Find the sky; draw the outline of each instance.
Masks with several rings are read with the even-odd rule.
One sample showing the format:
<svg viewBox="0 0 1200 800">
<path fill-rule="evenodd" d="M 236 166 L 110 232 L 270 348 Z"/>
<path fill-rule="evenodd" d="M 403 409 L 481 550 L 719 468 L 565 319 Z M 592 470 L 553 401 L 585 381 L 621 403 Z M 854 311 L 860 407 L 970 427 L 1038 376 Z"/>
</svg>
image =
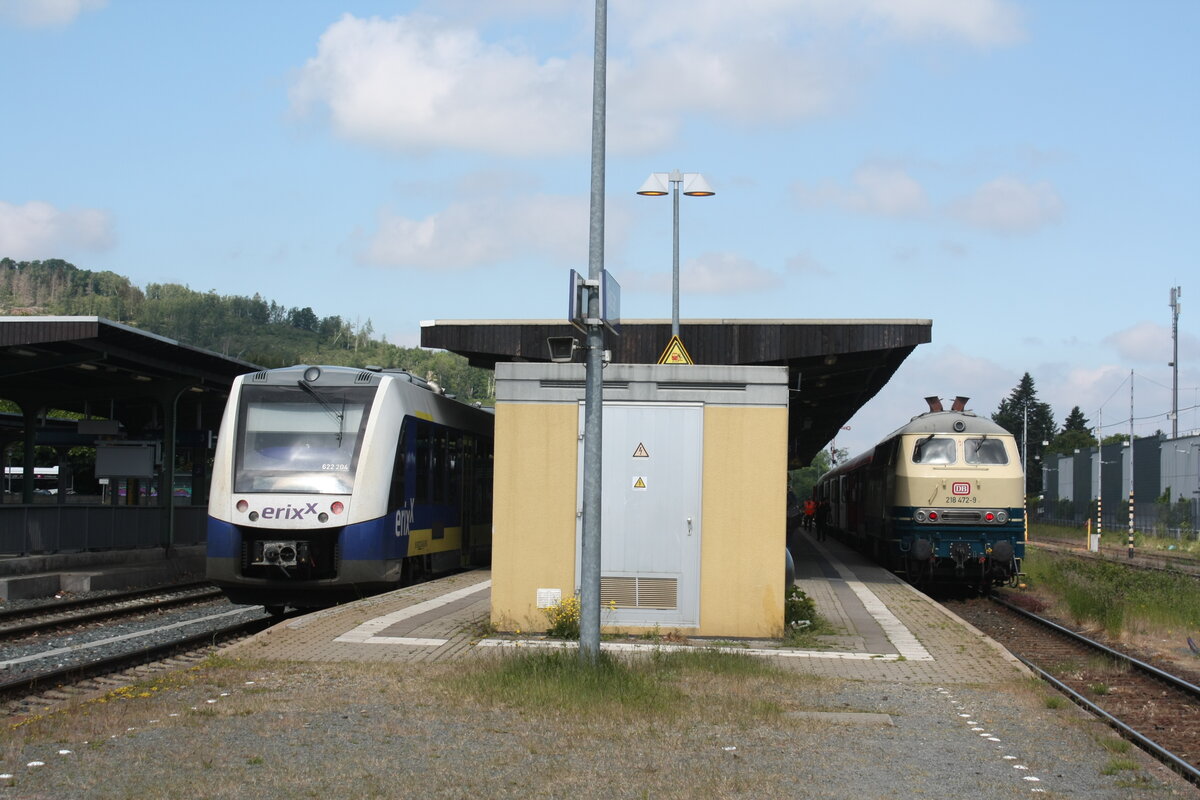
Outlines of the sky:
<svg viewBox="0 0 1200 800">
<path fill-rule="evenodd" d="M 682 319 L 929 319 L 933 335 L 839 434 L 835 445 L 857 454 L 925 408 L 923 396 L 970 396 L 969 409 L 990 416 L 1027 371 L 1060 424 L 1074 405 L 1109 433 L 1171 431 L 1172 287 L 1179 287 L 1179 433 L 1200 429 L 1200 297 L 1200 47 L 1200 4 L 1190 0 L 741 0 L 608 1 L 604 267 L 620 282 L 623 319 L 670 319 L 672 201 L 635 194 L 652 172 L 701 172 L 717 194 L 679 202 Z M 365 325 L 397 345 L 418 346 L 421 320 L 566 318 L 568 270 L 587 272 L 595 5 L 561 0 L 378 2 L 370 0 L 0 0 L 0 257 L 67 260 L 83 269 L 121 273 L 136 284 L 177 283 L 223 295 L 252 295 Z"/>
</svg>

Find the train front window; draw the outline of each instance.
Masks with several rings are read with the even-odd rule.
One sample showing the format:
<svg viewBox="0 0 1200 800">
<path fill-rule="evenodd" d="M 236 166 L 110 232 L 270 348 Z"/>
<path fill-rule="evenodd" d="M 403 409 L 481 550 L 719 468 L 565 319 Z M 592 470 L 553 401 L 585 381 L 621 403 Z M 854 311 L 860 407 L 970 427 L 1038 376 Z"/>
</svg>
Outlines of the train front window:
<svg viewBox="0 0 1200 800">
<path fill-rule="evenodd" d="M 954 439 L 930 436 L 919 439 L 914 446 L 912 459 L 913 463 L 938 465 L 939 464 L 953 464 L 956 460 L 956 444 Z"/>
<path fill-rule="evenodd" d="M 1005 465 L 1009 463 L 1008 455 L 1002 439 L 982 437 L 984 438 L 968 438 L 965 442 L 965 459 L 968 464 L 993 465 Z"/>
<path fill-rule="evenodd" d="M 318 387 L 306 384 L 294 386 L 244 387 L 241 401 L 234 487 L 235 492 L 293 492 L 347 494 L 351 492 L 363 433 L 375 391 L 374 387 Z"/>
</svg>

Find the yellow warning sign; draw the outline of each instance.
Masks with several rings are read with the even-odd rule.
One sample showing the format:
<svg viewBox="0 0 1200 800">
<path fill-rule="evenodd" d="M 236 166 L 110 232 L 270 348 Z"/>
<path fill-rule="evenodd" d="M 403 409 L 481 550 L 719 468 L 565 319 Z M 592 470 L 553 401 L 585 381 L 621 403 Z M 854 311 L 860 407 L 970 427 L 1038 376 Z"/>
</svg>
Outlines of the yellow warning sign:
<svg viewBox="0 0 1200 800">
<path fill-rule="evenodd" d="M 658 364 L 680 364 L 695 365 L 678 335 L 673 335 L 666 348 L 659 359 Z"/>
<path fill-rule="evenodd" d="M 644 490 L 647 488 L 644 477 L 635 477 L 632 488 L 638 490 Z"/>
<path fill-rule="evenodd" d="M 648 452 L 642 443 L 639 443 L 636 448 L 634 452 L 632 457 L 637 458 L 649 458 Z"/>
</svg>

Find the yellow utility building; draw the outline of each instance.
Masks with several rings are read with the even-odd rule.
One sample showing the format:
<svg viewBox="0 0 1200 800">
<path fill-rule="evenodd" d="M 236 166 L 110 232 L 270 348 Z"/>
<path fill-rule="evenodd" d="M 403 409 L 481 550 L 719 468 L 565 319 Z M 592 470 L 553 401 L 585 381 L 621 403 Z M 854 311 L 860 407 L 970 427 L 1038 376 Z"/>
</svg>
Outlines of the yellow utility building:
<svg viewBox="0 0 1200 800">
<path fill-rule="evenodd" d="M 601 626 L 605 632 L 675 631 L 686 636 L 764 638 L 783 634 L 788 416 L 787 367 L 611 364 L 604 369 L 602 459 Z M 496 417 L 492 621 L 501 630 L 543 630 L 549 624 L 544 609 L 579 591 L 582 494 L 584 366 L 580 364 L 500 363 L 496 365 Z"/>
</svg>

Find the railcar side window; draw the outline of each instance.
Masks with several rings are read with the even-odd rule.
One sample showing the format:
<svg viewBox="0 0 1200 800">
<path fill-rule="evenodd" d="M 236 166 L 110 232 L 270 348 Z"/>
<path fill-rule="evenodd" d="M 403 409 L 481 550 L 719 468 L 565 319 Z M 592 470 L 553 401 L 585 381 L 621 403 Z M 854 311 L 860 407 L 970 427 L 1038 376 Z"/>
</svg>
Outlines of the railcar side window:
<svg viewBox="0 0 1200 800">
<path fill-rule="evenodd" d="M 1009 463 L 1008 456 L 1002 439 L 985 438 L 970 438 L 965 441 L 965 461 L 970 464 L 989 464 L 1004 465 Z"/>
<path fill-rule="evenodd" d="M 956 460 L 956 442 L 951 438 L 927 437 L 918 440 L 914 447 L 912 459 L 913 463 L 928 464 L 953 464 Z"/>
</svg>

